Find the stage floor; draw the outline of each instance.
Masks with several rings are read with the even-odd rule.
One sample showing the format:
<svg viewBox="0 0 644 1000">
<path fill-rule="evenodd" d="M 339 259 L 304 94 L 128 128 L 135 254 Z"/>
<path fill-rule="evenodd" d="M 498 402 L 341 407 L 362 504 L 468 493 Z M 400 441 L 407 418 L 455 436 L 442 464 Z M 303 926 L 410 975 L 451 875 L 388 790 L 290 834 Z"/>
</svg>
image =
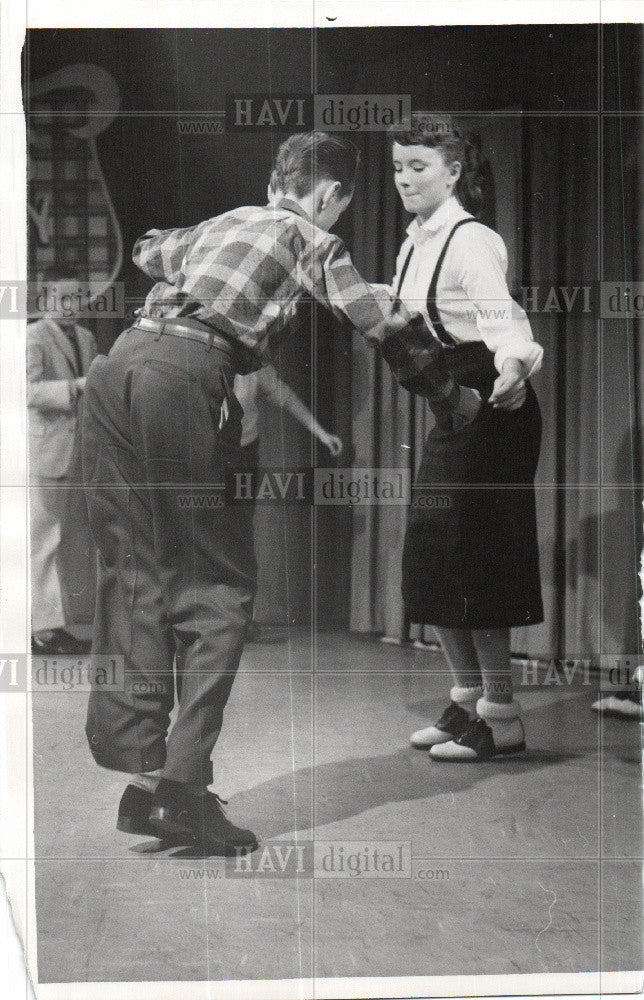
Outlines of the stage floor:
<svg viewBox="0 0 644 1000">
<path fill-rule="evenodd" d="M 439 764 L 407 744 L 409 733 L 438 716 L 451 685 L 442 654 L 392 646 L 343 632 L 297 632 L 246 647 L 214 758 L 214 789 L 227 800 L 230 819 L 254 830 L 262 840 L 253 862 L 265 868 L 251 875 L 234 874 L 221 858 L 198 858 L 185 849 L 160 850 L 158 841 L 119 833 L 114 826 L 124 777 L 94 766 L 84 739 L 85 693 L 39 693 L 34 696 L 36 894 L 40 982 L 277 979 L 331 977 L 592 972 L 640 969 L 641 858 L 640 728 L 636 722 L 597 718 L 590 708 L 598 687 L 579 674 L 570 685 L 522 684 L 522 668 L 515 668 L 517 695 L 523 706 L 529 748 L 522 758 L 478 764 Z M 385 841 L 394 852 L 403 844 L 405 878 L 385 872 L 383 846 L 378 877 L 366 871 L 366 860 Z M 313 837 L 327 854 L 326 871 L 311 878 L 309 859 Z M 338 869 L 342 853 L 361 857 L 362 874 L 349 876 Z"/>
</svg>

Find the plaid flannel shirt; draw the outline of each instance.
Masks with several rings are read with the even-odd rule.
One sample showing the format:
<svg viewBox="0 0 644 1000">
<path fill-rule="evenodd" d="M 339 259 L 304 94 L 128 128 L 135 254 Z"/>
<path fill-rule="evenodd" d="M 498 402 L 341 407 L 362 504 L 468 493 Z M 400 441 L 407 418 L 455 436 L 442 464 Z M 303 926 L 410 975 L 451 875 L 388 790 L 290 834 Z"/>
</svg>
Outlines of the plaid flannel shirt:
<svg viewBox="0 0 644 1000">
<path fill-rule="evenodd" d="M 380 346 L 399 383 L 451 407 L 459 394 L 445 364 L 442 347 L 433 337 L 419 314 L 411 315 L 402 303 L 381 286 L 372 286 L 358 274 L 341 239 L 315 226 L 297 204 L 285 198 L 278 206 L 242 207 L 185 229 L 151 230 L 136 242 L 132 260 L 156 283 L 147 296 L 143 313 L 154 318 L 189 317 L 211 326 L 244 348 L 246 371 L 256 370 L 267 360 L 270 337 L 293 320 L 299 302 L 311 298 L 337 314 L 342 314 L 368 341 Z"/>
</svg>

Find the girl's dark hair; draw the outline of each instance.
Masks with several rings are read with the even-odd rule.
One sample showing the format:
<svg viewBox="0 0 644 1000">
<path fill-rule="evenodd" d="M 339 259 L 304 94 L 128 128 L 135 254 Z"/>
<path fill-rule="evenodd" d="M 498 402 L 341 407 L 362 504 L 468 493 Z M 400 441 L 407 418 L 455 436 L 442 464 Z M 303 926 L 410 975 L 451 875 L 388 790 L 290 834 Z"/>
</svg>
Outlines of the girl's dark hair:
<svg viewBox="0 0 644 1000">
<path fill-rule="evenodd" d="M 277 151 L 270 182 L 273 190 L 280 190 L 284 193 L 293 193 L 299 198 L 309 193 L 318 180 L 323 179 L 340 182 L 341 186 L 340 193 L 342 197 L 352 193 L 355 185 L 355 176 L 359 160 L 359 152 L 356 146 L 348 140 L 319 131 L 294 134 L 282 143 Z"/>
<path fill-rule="evenodd" d="M 489 161 L 482 151 L 480 137 L 468 133 L 455 123 L 449 115 L 440 115 L 424 112 L 414 112 L 411 117 L 410 130 L 403 132 L 391 131 L 392 141 L 404 146 L 421 145 L 439 150 L 446 164 L 461 162 L 461 174 L 455 186 L 455 193 L 465 209 L 477 218 L 494 216 L 494 194 L 492 173 Z"/>
</svg>

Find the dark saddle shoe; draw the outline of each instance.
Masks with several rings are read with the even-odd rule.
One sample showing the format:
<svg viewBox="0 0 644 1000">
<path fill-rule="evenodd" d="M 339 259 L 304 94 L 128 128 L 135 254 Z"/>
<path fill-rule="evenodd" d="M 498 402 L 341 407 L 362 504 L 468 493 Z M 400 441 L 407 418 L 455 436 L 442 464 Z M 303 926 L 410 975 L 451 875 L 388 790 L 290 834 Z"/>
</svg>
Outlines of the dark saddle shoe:
<svg viewBox="0 0 644 1000">
<path fill-rule="evenodd" d="M 434 725 L 418 730 L 411 735 L 410 741 L 413 746 L 419 749 L 428 749 L 438 744 L 444 743 L 457 737 L 467 728 L 471 720 L 467 711 L 453 701 L 448 706 L 439 719 Z"/>
<path fill-rule="evenodd" d="M 433 746 L 430 751 L 430 755 L 433 760 L 454 761 L 484 761 L 500 756 L 509 756 L 523 752 L 526 748 L 525 735 L 522 722 L 518 717 L 512 721 L 512 730 L 508 734 L 510 738 L 502 744 L 496 744 L 492 730 L 482 718 L 478 717 L 469 723 L 466 729 L 456 738 L 448 742 Z"/>
</svg>

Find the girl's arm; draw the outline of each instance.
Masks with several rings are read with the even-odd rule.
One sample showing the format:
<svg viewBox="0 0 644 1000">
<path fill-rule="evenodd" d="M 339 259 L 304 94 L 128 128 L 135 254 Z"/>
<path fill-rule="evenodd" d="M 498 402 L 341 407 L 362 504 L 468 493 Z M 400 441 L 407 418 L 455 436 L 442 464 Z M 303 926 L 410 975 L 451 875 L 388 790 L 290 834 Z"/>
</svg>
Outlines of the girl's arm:
<svg viewBox="0 0 644 1000">
<path fill-rule="evenodd" d="M 507 252 L 502 239 L 498 234 L 484 226 L 463 227 L 462 235 L 456 233 L 455 242 L 460 237 L 457 247 L 459 253 L 458 280 L 471 303 L 475 321 L 482 340 L 494 354 L 494 360 L 499 376 L 496 380 L 489 400 L 495 407 L 510 410 L 518 409 L 526 399 L 525 380 L 541 368 L 543 348 L 535 342 L 526 313 L 511 297 L 506 281 L 507 263 Z"/>
<path fill-rule="evenodd" d="M 481 338 L 493 353 L 497 371 L 502 374 L 507 359 L 523 362 L 525 371 L 523 377 L 529 377 L 540 369 L 543 355 L 543 348 L 535 342 L 526 313 L 511 297 L 506 281 L 507 261 L 507 252 L 502 239 L 498 234 L 482 225 L 468 225 L 454 236 L 454 248 L 457 254 L 457 279 L 471 303 L 473 316 Z"/>
</svg>

